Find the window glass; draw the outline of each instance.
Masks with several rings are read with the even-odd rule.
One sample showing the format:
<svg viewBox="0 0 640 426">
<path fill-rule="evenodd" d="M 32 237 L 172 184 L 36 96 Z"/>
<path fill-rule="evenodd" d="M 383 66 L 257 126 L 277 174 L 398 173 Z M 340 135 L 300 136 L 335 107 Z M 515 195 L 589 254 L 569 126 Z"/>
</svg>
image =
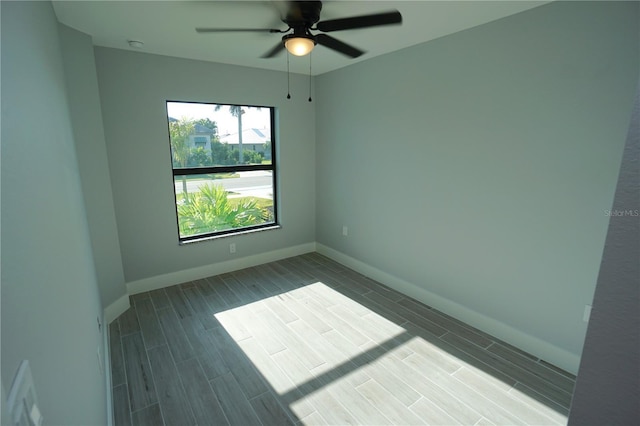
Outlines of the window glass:
<svg viewBox="0 0 640 426">
<path fill-rule="evenodd" d="M 167 101 L 167 116 L 179 238 L 181 242 L 269 227 L 277 224 L 275 203 L 276 173 L 275 161 L 274 112 L 274 107 L 212 104 Z"/>
</svg>

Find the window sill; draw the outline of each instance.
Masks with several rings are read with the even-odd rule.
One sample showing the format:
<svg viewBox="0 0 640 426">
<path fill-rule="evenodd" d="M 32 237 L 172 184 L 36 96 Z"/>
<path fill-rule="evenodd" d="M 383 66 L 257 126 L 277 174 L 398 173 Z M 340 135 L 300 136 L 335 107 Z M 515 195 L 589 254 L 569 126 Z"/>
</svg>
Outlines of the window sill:
<svg viewBox="0 0 640 426">
<path fill-rule="evenodd" d="M 202 238 L 198 238 L 185 241 L 179 241 L 180 246 L 207 241 L 219 239 L 244 235 L 256 233 L 266 231 L 272 230 L 281 229 L 281 225 L 277 224 L 273 225 L 256 229 L 243 230 L 239 230 L 238 232 L 229 233 L 225 234 L 208 236 L 203 236 Z"/>
</svg>

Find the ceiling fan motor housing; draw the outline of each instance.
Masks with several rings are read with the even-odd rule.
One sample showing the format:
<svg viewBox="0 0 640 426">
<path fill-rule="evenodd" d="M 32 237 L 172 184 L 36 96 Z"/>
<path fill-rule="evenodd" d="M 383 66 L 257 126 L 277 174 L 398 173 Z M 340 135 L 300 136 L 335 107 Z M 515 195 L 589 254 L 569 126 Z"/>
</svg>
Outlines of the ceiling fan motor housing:
<svg viewBox="0 0 640 426">
<path fill-rule="evenodd" d="M 319 21 L 322 8 L 322 1 L 292 1 L 286 17 L 283 21 L 292 28 L 300 27 L 304 27 L 308 28 Z"/>
</svg>

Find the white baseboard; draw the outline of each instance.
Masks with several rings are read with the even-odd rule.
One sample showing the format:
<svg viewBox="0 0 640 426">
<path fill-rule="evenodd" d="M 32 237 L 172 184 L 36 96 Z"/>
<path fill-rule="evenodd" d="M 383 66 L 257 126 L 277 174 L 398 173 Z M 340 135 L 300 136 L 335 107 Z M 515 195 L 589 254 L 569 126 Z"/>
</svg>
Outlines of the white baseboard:
<svg viewBox="0 0 640 426">
<path fill-rule="evenodd" d="M 109 340 L 110 338 L 108 322 L 107 323 L 103 317 L 103 354 L 104 370 L 106 386 L 107 417 L 107 426 L 114 426 L 113 411 L 112 384 L 111 377 L 111 356 Z"/>
<path fill-rule="evenodd" d="M 567 351 L 488 316 L 477 312 L 457 303 L 429 291 L 415 284 L 408 282 L 322 244 L 313 242 L 240 258 L 143 279 L 127 283 L 128 294 L 123 296 L 105 309 L 105 321 L 107 325 L 129 308 L 129 295 L 162 288 L 177 284 L 233 271 L 315 251 L 320 253 L 379 282 L 481 330 L 576 375 L 579 367 L 580 356 Z"/>
<path fill-rule="evenodd" d="M 104 323 L 106 327 L 123 313 L 128 310 L 130 306 L 129 295 L 125 294 L 104 309 Z"/>
<path fill-rule="evenodd" d="M 300 245 L 258 254 L 203 266 L 134 281 L 127 283 L 127 290 L 130 295 L 158 289 L 182 283 L 238 270 L 303 254 L 316 251 L 316 243 L 313 242 Z"/>
<path fill-rule="evenodd" d="M 474 311 L 464 306 L 435 294 L 423 288 L 394 276 L 322 244 L 316 242 L 316 251 L 358 272 L 406 295 L 426 304 L 444 313 L 460 320 L 550 363 L 559 367 L 571 373 L 576 374 L 579 366 L 580 356 L 567 351 L 485 315 Z"/>
</svg>

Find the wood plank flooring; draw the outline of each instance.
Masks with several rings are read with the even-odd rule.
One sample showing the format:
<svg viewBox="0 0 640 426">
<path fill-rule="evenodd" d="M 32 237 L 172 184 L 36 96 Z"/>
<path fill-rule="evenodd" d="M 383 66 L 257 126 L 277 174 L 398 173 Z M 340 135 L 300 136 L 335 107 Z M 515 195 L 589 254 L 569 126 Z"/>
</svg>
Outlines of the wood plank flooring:
<svg viewBox="0 0 640 426">
<path fill-rule="evenodd" d="M 576 377 L 455 319 L 407 297 L 318 254 L 313 253 L 132 296 L 132 307 L 109 326 L 115 425 L 331 425 L 452 424 L 475 425 L 565 424 Z"/>
</svg>

